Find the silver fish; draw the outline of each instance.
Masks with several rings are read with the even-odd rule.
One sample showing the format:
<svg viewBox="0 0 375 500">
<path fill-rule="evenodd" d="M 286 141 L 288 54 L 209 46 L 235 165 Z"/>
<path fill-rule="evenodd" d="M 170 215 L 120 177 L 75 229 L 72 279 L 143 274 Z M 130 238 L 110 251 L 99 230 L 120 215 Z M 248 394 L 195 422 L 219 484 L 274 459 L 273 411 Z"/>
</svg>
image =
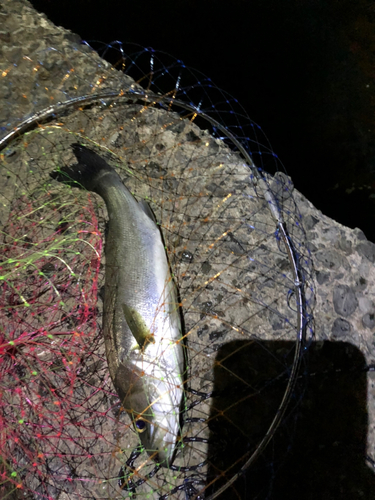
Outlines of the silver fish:
<svg viewBox="0 0 375 500">
<path fill-rule="evenodd" d="M 93 151 L 79 144 L 73 144 L 72 148 L 79 163 L 61 169 L 51 175 L 57 180 L 98 193 L 105 201 L 109 218 L 109 228 L 105 246 L 105 281 L 103 327 L 107 357 L 111 378 L 125 410 L 129 413 L 142 444 L 150 456 L 158 463 L 168 466 L 172 463 L 180 428 L 180 414 L 184 392 L 183 387 L 185 366 L 179 307 L 175 285 L 172 279 L 161 234 L 149 205 L 143 200 L 137 202 L 123 183 L 115 170 Z"/>
</svg>

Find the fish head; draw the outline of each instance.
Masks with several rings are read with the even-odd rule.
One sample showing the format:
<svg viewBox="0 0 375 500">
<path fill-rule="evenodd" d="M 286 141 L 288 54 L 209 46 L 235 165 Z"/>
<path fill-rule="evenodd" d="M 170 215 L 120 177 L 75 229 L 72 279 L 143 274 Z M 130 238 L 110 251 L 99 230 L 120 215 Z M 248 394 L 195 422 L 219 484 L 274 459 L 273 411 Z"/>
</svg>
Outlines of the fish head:
<svg viewBox="0 0 375 500">
<path fill-rule="evenodd" d="M 132 382 L 123 400 L 123 407 L 128 412 L 132 419 L 134 427 L 145 450 L 156 463 L 166 467 L 172 464 L 179 436 L 180 426 L 180 409 L 183 392 L 182 385 L 177 384 L 172 374 L 168 375 L 150 377 L 146 375 L 135 377 L 133 371 Z"/>
</svg>

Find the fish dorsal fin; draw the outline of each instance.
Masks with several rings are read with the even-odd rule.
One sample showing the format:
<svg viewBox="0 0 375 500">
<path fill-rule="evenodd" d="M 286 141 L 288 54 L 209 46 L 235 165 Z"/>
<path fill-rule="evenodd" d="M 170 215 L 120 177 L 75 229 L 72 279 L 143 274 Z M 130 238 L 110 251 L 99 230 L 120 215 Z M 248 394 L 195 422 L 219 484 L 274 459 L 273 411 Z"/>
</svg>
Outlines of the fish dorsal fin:
<svg viewBox="0 0 375 500">
<path fill-rule="evenodd" d="M 132 333 L 140 348 L 140 349 L 144 350 L 149 343 L 155 343 L 154 335 L 150 331 L 145 322 L 141 314 L 134 308 L 130 307 L 125 304 L 122 304 L 125 319 Z"/>
<path fill-rule="evenodd" d="M 138 204 L 144 213 L 156 224 L 157 224 L 157 222 L 154 214 L 148 202 L 143 199 L 138 200 Z"/>
</svg>

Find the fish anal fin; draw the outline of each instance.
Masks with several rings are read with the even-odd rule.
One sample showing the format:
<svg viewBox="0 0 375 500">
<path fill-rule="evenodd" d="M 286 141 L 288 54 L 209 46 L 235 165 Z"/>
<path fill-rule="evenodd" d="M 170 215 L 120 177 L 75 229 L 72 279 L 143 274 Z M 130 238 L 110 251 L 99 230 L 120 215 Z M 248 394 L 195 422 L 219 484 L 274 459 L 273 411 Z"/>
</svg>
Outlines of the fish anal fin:
<svg viewBox="0 0 375 500">
<path fill-rule="evenodd" d="M 150 330 L 147 326 L 141 314 L 134 308 L 130 307 L 125 304 L 122 304 L 125 319 L 132 333 L 140 348 L 143 350 L 148 346 L 146 345 L 155 343 L 154 335 L 152 334 Z"/>
</svg>

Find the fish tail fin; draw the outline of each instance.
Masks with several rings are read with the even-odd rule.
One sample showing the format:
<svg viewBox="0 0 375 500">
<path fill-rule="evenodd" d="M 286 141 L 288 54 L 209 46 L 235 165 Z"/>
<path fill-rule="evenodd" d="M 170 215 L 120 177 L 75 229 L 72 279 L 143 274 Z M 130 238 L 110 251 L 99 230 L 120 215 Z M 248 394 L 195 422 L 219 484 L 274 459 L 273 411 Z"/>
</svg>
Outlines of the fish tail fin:
<svg viewBox="0 0 375 500">
<path fill-rule="evenodd" d="M 96 191 L 96 187 L 98 183 L 98 179 L 106 172 L 115 172 L 113 168 L 102 158 L 98 154 L 86 147 L 77 143 L 71 145 L 74 153 L 78 161 L 78 163 L 69 166 L 65 166 L 51 172 L 50 176 L 56 180 L 65 184 L 75 187 L 83 188 L 92 191 Z"/>
</svg>

